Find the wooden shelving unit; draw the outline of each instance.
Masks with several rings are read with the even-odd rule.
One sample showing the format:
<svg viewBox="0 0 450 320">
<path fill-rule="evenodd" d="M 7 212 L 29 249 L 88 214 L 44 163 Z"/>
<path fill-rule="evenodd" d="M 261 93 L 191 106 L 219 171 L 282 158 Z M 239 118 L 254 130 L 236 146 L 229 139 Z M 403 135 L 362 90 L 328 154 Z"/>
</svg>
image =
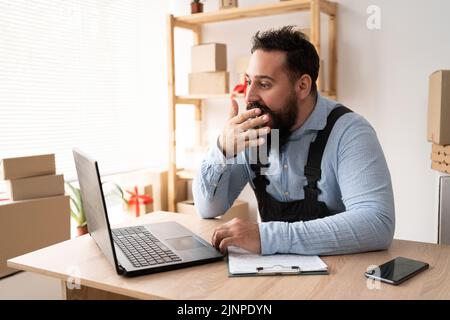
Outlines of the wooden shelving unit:
<svg viewBox="0 0 450 320">
<path fill-rule="evenodd" d="M 202 43 L 202 25 L 212 23 L 234 20 L 292 13 L 296 12 L 309 11 L 311 16 L 311 34 L 310 39 L 321 57 L 320 37 L 321 33 L 320 14 L 324 12 L 329 18 L 328 29 L 329 65 L 329 77 L 328 92 L 322 92 L 323 95 L 336 99 L 337 65 L 337 4 L 326 0 L 293 0 L 276 3 L 242 8 L 234 8 L 211 12 L 176 17 L 170 14 L 167 19 L 168 37 L 168 75 L 169 103 L 169 156 L 168 189 L 168 211 L 176 211 L 176 187 L 177 179 L 193 179 L 193 172 L 177 171 L 176 164 L 176 104 L 193 104 L 196 109 L 196 121 L 202 121 L 202 101 L 208 99 L 227 99 L 230 95 L 197 95 L 177 96 L 175 89 L 174 27 L 192 30 L 194 39 L 194 45 Z M 320 91 L 322 80 L 319 76 L 317 84 Z"/>
</svg>

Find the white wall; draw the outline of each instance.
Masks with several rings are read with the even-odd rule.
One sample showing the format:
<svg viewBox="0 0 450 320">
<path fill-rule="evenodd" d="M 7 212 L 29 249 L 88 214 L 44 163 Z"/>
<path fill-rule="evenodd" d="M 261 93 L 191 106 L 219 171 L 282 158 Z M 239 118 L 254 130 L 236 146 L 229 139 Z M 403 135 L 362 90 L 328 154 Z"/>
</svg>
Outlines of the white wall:
<svg viewBox="0 0 450 320">
<path fill-rule="evenodd" d="M 449 40 L 450 22 L 444 13 L 450 11 L 450 2 L 443 0 L 435 0 L 424 2 L 416 0 L 386 0 L 382 1 L 340 0 L 339 94 L 340 99 L 366 117 L 376 129 L 387 159 L 393 181 L 397 215 L 396 232 L 395 237 L 428 242 L 437 242 L 437 174 L 430 169 L 430 159 L 431 145 L 426 140 L 428 85 L 428 76 L 437 69 L 450 69 L 450 44 Z M 380 31 L 371 31 L 365 28 L 366 9 L 369 4 L 377 4 L 381 9 L 382 26 Z"/>
<path fill-rule="evenodd" d="M 168 2 L 163 0 L 155 1 L 141 0 L 137 0 L 142 11 L 140 18 L 140 27 L 137 31 L 141 40 L 141 54 L 139 58 L 143 68 L 143 81 L 140 88 L 141 92 L 145 92 L 143 99 L 147 102 L 151 112 L 151 118 L 148 120 L 149 136 L 137 137 L 142 141 L 141 148 L 152 148 L 154 152 L 150 166 L 167 166 L 168 160 L 168 104 L 167 75 L 167 53 L 166 45 L 167 41 L 166 24 L 166 17 L 168 10 Z M 147 60 L 147 64 L 143 63 Z"/>
<path fill-rule="evenodd" d="M 338 0 L 339 5 L 338 24 L 338 86 L 339 100 L 368 119 L 376 130 L 387 159 L 393 182 L 397 213 L 396 238 L 428 242 L 437 242 L 437 174 L 431 170 L 429 157 L 431 146 L 426 140 L 426 128 L 428 77 L 435 69 L 450 68 L 450 45 L 449 38 L 450 22 L 444 14 L 450 11 L 450 2 L 443 0 L 422 1 L 414 0 Z M 233 68 L 236 55 L 249 52 L 250 38 L 257 30 L 289 24 L 308 25 L 309 19 L 305 14 L 288 15 L 207 25 L 204 29 L 204 42 L 227 42 L 229 69 Z M 228 105 L 226 101 L 210 101 L 204 110 L 205 114 L 204 128 L 210 140 L 218 133 L 227 115 Z M 365 12 L 369 5 L 378 5 L 381 10 L 381 30 L 370 30 L 365 26 L 369 15 Z M 188 1 L 171 1 L 170 10 L 178 14 L 188 14 Z M 185 51 L 183 61 L 177 61 L 177 67 L 182 67 L 188 72 L 189 53 Z M 239 0 L 240 7 L 277 1 L 261 1 Z M 205 11 L 216 10 L 218 1 L 206 1 Z M 186 82 L 181 78 L 177 83 L 183 91 L 186 87 Z M 244 193 L 244 199 L 254 199 L 248 188 Z M 231 74 L 232 86 L 236 83 L 237 77 Z M 252 209 L 257 205 L 253 202 Z"/>
</svg>

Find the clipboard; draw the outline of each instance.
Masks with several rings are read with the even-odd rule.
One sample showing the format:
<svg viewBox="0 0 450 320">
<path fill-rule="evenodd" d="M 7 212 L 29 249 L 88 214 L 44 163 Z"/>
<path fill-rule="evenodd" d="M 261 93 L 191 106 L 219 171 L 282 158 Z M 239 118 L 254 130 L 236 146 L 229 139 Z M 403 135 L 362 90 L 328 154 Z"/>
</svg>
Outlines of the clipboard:
<svg viewBox="0 0 450 320">
<path fill-rule="evenodd" d="M 286 275 L 325 275 L 329 274 L 327 265 L 317 256 L 308 256 L 288 254 L 279 254 L 267 256 L 262 256 L 257 254 L 253 254 L 240 248 L 234 247 L 229 247 L 227 260 L 228 262 L 228 273 L 229 277 L 261 276 Z"/>
</svg>

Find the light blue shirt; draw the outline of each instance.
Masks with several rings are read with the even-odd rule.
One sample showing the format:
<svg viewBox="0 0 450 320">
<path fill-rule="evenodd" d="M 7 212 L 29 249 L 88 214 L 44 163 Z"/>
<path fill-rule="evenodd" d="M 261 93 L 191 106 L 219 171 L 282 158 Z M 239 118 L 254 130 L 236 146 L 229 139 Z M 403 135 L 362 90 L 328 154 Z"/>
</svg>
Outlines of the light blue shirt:
<svg viewBox="0 0 450 320">
<path fill-rule="evenodd" d="M 321 165 L 322 177 L 317 186 L 321 191 L 317 200 L 324 202 L 334 215 L 320 219 L 304 222 L 263 222 L 259 224 L 262 254 L 291 253 L 310 255 L 325 255 L 344 254 L 387 249 L 392 241 L 395 227 L 395 215 L 394 200 L 390 175 L 383 152 L 373 128 L 363 117 L 355 113 L 349 113 L 342 116 L 336 123 L 332 131 L 325 149 Z M 248 183 L 254 188 L 253 182 L 254 174 L 249 165 L 249 149 L 238 154 L 233 163 L 229 163 L 215 143 L 209 150 L 193 183 L 194 201 L 202 218 L 211 218 L 221 215 L 227 211 Z M 271 154 L 269 160 L 272 168 L 278 168 L 274 173 L 266 176 L 270 181 L 266 191 L 276 199 L 283 202 L 304 199 L 303 187 L 306 183 L 304 171 L 310 144 L 317 137 L 317 132 L 325 127 L 328 114 L 337 106 L 337 102 L 325 98 L 319 95 L 314 110 L 302 126 L 291 134 L 284 151 L 280 154 Z M 279 212 L 281 218 L 284 212 Z"/>
</svg>

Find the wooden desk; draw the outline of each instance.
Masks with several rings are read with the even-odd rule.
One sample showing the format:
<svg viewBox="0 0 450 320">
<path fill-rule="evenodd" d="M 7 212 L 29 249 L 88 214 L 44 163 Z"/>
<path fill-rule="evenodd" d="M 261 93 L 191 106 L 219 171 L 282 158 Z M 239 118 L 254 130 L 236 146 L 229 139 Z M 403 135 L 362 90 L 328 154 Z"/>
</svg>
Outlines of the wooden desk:
<svg viewBox="0 0 450 320">
<path fill-rule="evenodd" d="M 133 278 L 119 277 L 113 268 L 107 261 L 90 236 L 87 235 L 8 260 L 8 266 L 61 279 L 66 299 L 87 298 L 124 298 L 128 297 L 143 299 L 238 299 L 450 299 L 450 246 L 445 246 L 407 241 L 395 240 L 388 251 L 329 257 L 322 257 L 330 270 L 330 275 L 310 276 L 276 276 L 229 278 L 225 261 Z M 420 274 L 397 287 L 378 282 L 379 289 L 368 289 L 368 281 L 363 274 L 370 265 L 378 265 L 398 256 L 403 256 L 424 261 L 430 263 L 430 269 Z M 220 225 L 224 221 L 204 220 L 192 215 L 158 212 L 144 216 L 128 224 L 136 224 L 174 220 L 184 225 L 207 240 L 211 239 L 214 228 Z M 66 280 L 73 275 L 74 270 L 80 274 L 81 290 L 66 290 Z"/>
</svg>

